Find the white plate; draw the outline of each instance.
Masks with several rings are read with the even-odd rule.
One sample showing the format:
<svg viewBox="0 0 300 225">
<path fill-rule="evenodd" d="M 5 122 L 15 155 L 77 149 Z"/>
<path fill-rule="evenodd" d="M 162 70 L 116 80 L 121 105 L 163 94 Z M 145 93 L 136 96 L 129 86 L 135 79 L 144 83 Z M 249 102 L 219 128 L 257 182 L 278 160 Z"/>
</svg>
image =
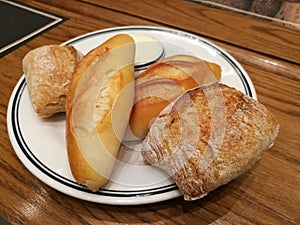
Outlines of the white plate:
<svg viewBox="0 0 300 225">
<path fill-rule="evenodd" d="M 70 171 L 65 144 L 65 118 L 64 114 L 59 114 L 47 119 L 42 119 L 36 116 L 33 110 L 28 95 L 24 74 L 18 82 L 11 96 L 7 113 L 7 121 L 9 136 L 16 153 L 20 160 L 31 173 L 45 183 L 53 188 L 70 196 L 93 202 L 118 205 L 133 205 L 157 202 L 181 196 L 181 193 L 173 181 L 162 171 L 154 167 L 145 164 L 136 148 L 122 148 L 118 159 L 124 163 L 113 171 L 112 180 L 102 189 L 95 193 L 76 183 L 73 178 Z M 72 45 L 83 53 L 86 53 L 109 38 L 117 34 L 122 33 L 137 35 L 142 34 L 160 41 L 164 49 L 164 55 L 165 57 L 177 54 L 188 54 L 196 56 L 205 60 L 217 63 L 222 67 L 222 78 L 221 82 L 237 88 L 251 97 L 256 98 L 255 89 L 250 79 L 245 71 L 239 63 L 231 56 L 220 48 L 204 39 L 186 32 L 165 28 L 138 26 L 128 26 L 96 31 L 73 39 L 62 44 L 63 45 Z"/>
</svg>

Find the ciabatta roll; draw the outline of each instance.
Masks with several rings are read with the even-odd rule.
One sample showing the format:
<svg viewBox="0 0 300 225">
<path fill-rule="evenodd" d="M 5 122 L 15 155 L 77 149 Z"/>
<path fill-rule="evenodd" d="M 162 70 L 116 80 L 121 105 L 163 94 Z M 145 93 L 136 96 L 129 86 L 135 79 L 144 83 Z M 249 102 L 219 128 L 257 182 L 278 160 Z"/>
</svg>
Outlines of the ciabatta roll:
<svg viewBox="0 0 300 225">
<path fill-rule="evenodd" d="M 32 50 L 26 54 L 23 60 L 23 71 L 26 78 L 27 87 L 30 99 L 36 114 L 41 117 L 48 117 L 56 113 L 65 111 L 66 97 L 72 76 L 75 69 L 82 56 L 83 55 L 72 46 L 46 45 Z"/>
<path fill-rule="evenodd" d="M 277 136 L 279 129 L 279 125 L 270 111 L 260 103 L 239 91 L 223 84 L 214 83 L 192 89 L 186 92 L 173 102 L 166 107 L 152 124 L 150 130 L 143 143 L 142 150 L 142 155 L 146 161 L 166 171 L 174 180 L 183 193 L 185 200 L 194 200 L 199 199 L 218 187 L 227 183 L 249 170 L 259 159 L 264 151 L 271 147 Z"/>
</svg>

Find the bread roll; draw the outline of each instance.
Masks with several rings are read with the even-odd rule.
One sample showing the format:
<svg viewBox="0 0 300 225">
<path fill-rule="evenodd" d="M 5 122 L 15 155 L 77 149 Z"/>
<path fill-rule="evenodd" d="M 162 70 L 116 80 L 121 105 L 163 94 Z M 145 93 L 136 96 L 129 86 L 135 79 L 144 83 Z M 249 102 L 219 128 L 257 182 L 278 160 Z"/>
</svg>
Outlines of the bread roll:
<svg viewBox="0 0 300 225">
<path fill-rule="evenodd" d="M 159 61 L 151 66 L 137 77 L 135 86 L 135 103 L 133 107 L 128 128 L 125 135 L 125 140 L 130 140 L 143 139 L 146 135 L 149 129 L 149 125 L 154 118 L 159 114 L 159 112 L 173 100 L 185 91 L 200 85 L 217 81 L 220 81 L 221 77 L 221 70 L 220 66 L 214 63 L 207 62 L 196 57 L 187 55 L 175 55 Z"/>
<path fill-rule="evenodd" d="M 58 112 L 64 112 L 65 110 L 66 95 L 69 88 L 70 81 L 75 68 L 83 55 L 71 46 L 47 45 L 35 49 L 26 54 L 23 60 L 23 69 L 26 79 L 29 96 L 35 112 L 39 117 L 48 117 Z"/>
<path fill-rule="evenodd" d="M 222 84 L 215 83 L 195 88 L 186 92 L 164 109 L 153 123 L 148 134 L 143 142 L 142 149 L 142 154 L 145 160 L 151 164 L 159 167 L 168 173 L 174 180 L 183 193 L 185 200 L 195 200 L 201 198 L 214 189 L 229 182 L 249 170 L 260 157 L 264 151 L 271 147 L 279 131 L 279 126 L 274 117 L 262 104 L 237 90 Z"/>
<path fill-rule="evenodd" d="M 134 65 L 135 45 L 133 40 L 129 35 L 121 34 L 113 37 L 87 54 L 77 66 L 73 76 L 67 98 L 66 113 L 66 137 L 69 161 L 71 170 L 74 177 L 77 182 L 86 186 L 93 191 L 97 191 L 101 187 L 108 181 L 118 153 L 120 144 L 128 122 L 134 97 Z"/>
</svg>

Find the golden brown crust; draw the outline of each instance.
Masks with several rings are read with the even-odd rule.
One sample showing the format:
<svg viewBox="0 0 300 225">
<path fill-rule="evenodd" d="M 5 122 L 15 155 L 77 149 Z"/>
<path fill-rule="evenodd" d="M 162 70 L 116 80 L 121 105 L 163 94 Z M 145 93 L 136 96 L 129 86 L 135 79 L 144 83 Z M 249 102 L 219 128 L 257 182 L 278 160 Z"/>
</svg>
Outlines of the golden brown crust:
<svg viewBox="0 0 300 225">
<path fill-rule="evenodd" d="M 107 182 L 107 178 L 99 177 L 99 174 L 89 166 L 78 149 L 78 147 L 75 139 L 70 129 L 70 126 L 67 125 L 66 136 L 67 141 L 68 157 L 72 174 L 76 181 L 80 184 L 88 186 L 92 191 L 97 191 L 102 184 Z"/>
<path fill-rule="evenodd" d="M 139 139 L 143 139 L 146 135 L 149 129 L 149 125 L 162 109 L 186 90 L 196 87 L 205 83 L 220 81 L 221 77 L 221 67 L 214 63 L 208 62 L 192 56 L 186 55 L 175 55 L 155 63 L 137 77 L 135 91 L 135 104 L 133 107 L 130 119 L 128 131 L 126 132 L 125 139 L 130 140 Z"/>
<path fill-rule="evenodd" d="M 23 60 L 23 69 L 26 79 L 29 96 L 36 114 L 42 117 L 48 117 L 58 112 L 64 112 L 65 110 L 66 95 L 69 88 L 71 78 L 76 66 L 81 58 L 81 54 L 73 46 L 46 45 L 35 49 L 26 54 Z"/>
<path fill-rule="evenodd" d="M 252 166 L 261 156 L 264 151 L 271 147 L 277 135 L 279 127 L 273 116 L 262 104 L 238 91 L 223 84 L 212 84 L 190 90 L 181 96 L 173 103 L 164 109 L 160 114 L 158 118 L 152 125 L 148 134 L 143 143 L 142 154 L 145 160 L 152 164 L 154 164 L 166 171 L 175 181 L 184 194 L 185 200 L 193 200 L 201 198 L 214 189 L 228 182 L 249 170 Z"/>
<path fill-rule="evenodd" d="M 132 98 L 129 94 L 124 100 L 126 104 L 122 105 L 122 116 L 121 123 L 115 126 L 113 125 L 112 116 L 113 112 L 112 105 L 120 93 L 126 87 L 134 80 L 134 67 L 133 63 L 134 57 L 134 44 L 133 40 L 130 36 L 121 34 L 113 37 L 94 49 L 85 56 L 77 66 L 73 76 L 67 98 L 66 111 L 66 137 L 69 160 L 72 173 L 77 182 L 86 186 L 92 191 L 96 191 L 107 182 L 118 152 L 120 141 L 115 132 L 116 127 L 124 132 L 127 124 L 132 103 L 134 90 L 132 84 Z M 102 152 L 106 158 L 101 159 L 92 165 L 88 158 L 85 155 L 86 148 L 90 143 L 81 142 L 82 149 L 79 147 L 80 139 L 76 134 L 77 127 L 80 126 L 81 119 L 98 123 L 94 127 L 102 145 L 100 146 L 98 142 L 92 143 L 95 147 L 95 154 L 95 158 L 98 158 L 97 154 Z M 110 60 L 111 52 L 123 45 L 130 45 L 129 52 L 122 52 L 123 57 L 128 57 L 129 64 L 122 68 L 112 68 L 109 66 L 117 64 Z M 92 94 L 91 98 L 96 96 L 96 102 L 92 102 L 94 109 L 94 115 L 84 115 L 86 108 L 86 103 L 93 101 L 87 94 Z M 83 105 L 78 108 L 74 107 L 79 100 L 83 97 Z M 105 175 L 99 173 L 98 167 L 104 167 Z M 116 70 L 112 75 L 108 75 L 109 70 Z M 88 92 L 93 86 L 96 88 L 94 92 Z M 98 80 L 94 80 L 96 75 L 93 75 L 99 73 Z M 103 85 L 97 86 L 99 79 Z M 91 76 L 92 80 L 84 77 Z M 111 60 L 121 60 L 115 58 Z M 102 74 L 103 71 L 108 73 Z M 95 70 L 91 69 L 97 67 Z"/>
</svg>

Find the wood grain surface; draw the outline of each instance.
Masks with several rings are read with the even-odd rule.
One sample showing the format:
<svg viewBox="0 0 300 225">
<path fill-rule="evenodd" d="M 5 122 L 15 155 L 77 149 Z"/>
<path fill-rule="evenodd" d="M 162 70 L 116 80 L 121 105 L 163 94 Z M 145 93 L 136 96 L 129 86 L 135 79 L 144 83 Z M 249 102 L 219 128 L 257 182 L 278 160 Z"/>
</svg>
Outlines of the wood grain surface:
<svg viewBox="0 0 300 225">
<path fill-rule="evenodd" d="M 0 215 L 13 224 L 163 224 L 300 224 L 300 155 L 299 151 L 300 141 L 300 31 L 246 16 L 186 1 L 173 0 L 163 1 L 144 0 L 136 1 L 87 0 L 69 1 L 43 0 L 36 1 L 24 0 L 24 3 L 67 17 L 66 21 L 6 55 L 0 59 L 0 116 L 1 120 L 0 131 L 1 140 L 0 169 Z M 192 202 L 185 202 L 182 197 L 158 203 L 136 206 L 113 206 L 88 202 L 64 195 L 41 182 L 26 169 L 17 157 L 10 143 L 7 131 L 6 115 L 9 98 L 14 87 L 22 74 L 21 62 L 27 52 L 42 45 L 51 44 L 58 44 L 91 31 L 125 25 L 146 25 L 170 27 L 190 32 L 203 37 L 225 49 L 239 61 L 248 73 L 254 83 L 259 100 L 272 111 L 281 125 L 279 135 L 273 147 L 267 151 L 251 171 L 226 185 L 212 192 L 205 198 Z"/>
</svg>

